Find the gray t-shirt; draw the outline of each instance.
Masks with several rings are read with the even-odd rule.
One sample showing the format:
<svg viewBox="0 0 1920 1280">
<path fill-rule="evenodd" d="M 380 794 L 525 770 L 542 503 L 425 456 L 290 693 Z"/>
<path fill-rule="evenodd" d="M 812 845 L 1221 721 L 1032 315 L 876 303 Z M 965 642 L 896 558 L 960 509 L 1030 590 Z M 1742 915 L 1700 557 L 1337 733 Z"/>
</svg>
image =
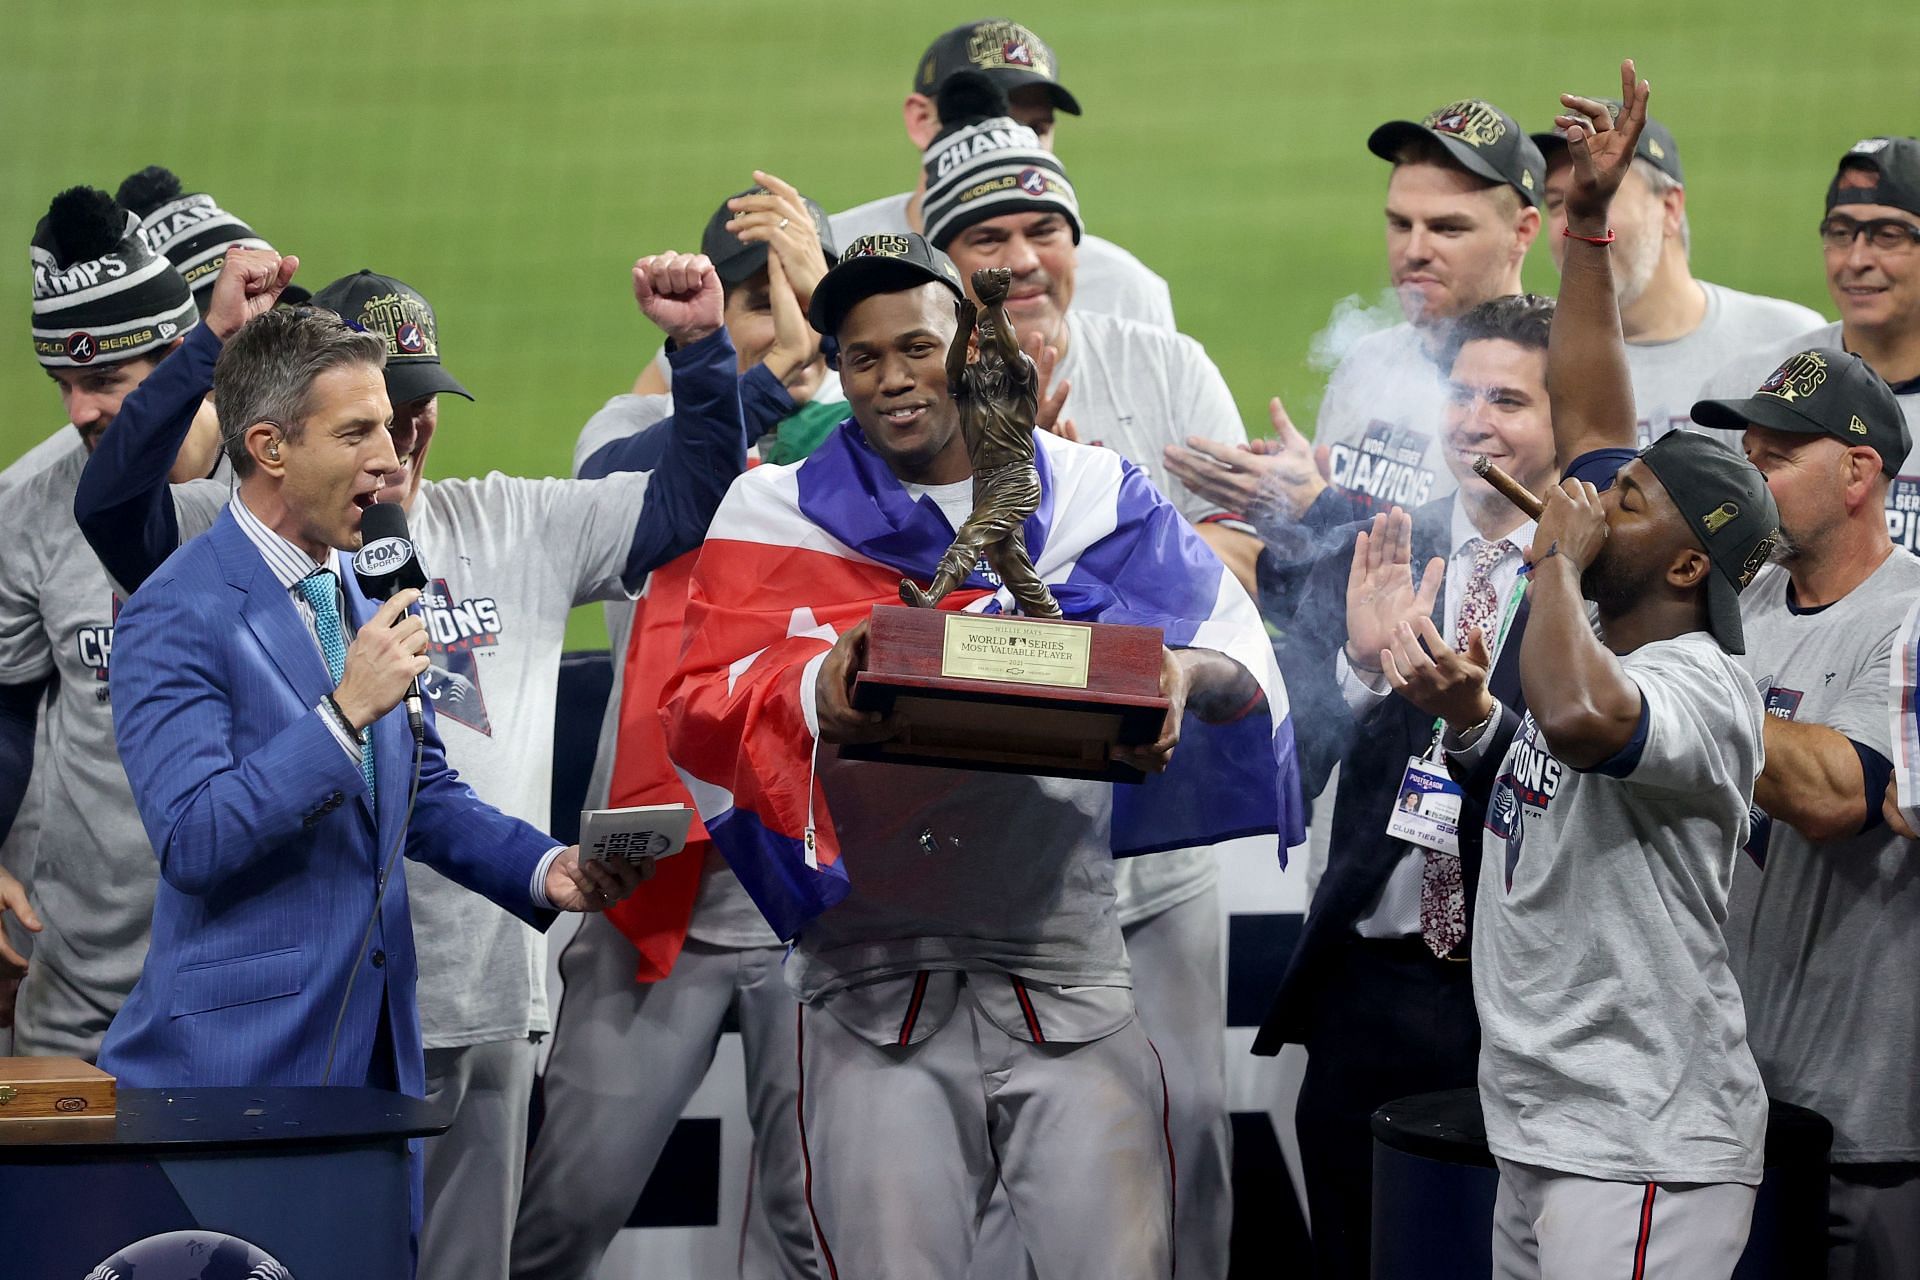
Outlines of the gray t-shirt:
<svg viewBox="0 0 1920 1280">
<path fill-rule="evenodd" d="M 1189 521 L 1198 522 L 1223 513 L 1221 507 L 1200 498 L 1166 470 L 1163 449 L 1194 434 L 1230 447 L 1245 443 L 1248 437 L 1229 388 L 1202 346 L 1190 337 L 1114 316 L 1082 311 L 1077 303 L 1067 313 L 1071 341 L 1054 374 L 1073 383 L 1063 410 L 1083 442 L 1110 448 L 1141 468 Z M 1114 872 L 1121 924 L 1129 926 L 1154 916 L 1209 889 L 1218 879 L 1217 857 L 1211 848 L 1195 848 L 1117 860 Z"/>
<path fill-rule="evenodd" d="M 1408 511 L 1454 492 L 1458 486 L 1445 464 L 1441 442 L 1447 398 L 1445 375 L 1427 352 L 1421 331 L 1406 322 L 1361 338 L 1333 370 L 1321 402 L 1314 433 L 1314 445 L 1329 448 L 1330 484 L 1338 490 L 1363 497 L 1381 509 L 1392 504 Z"/>
<path fill-rule="evenodd" d="M 1176 326 L 1168 283 L 1118 244 L 1085 233 L 1077 247 L 1072 309 L 1119 316 L 1171 331 Z M 831 216 L 830 225 L 837 247 L 844 250 L 855 238 L 872 234 L 903 234 L 911 230 L 906 217 L 911 194 L 903 193 L 860 205 Z"/>
<path fill-rule="evenodd" d="M 158 869 L 115 747 L 108 675 L 114 624 L 121 601 L 74 520 L 73 499 L 88 453 L 76 446 L 9 487 L 0 517 L 6 552 L 0 559 L 0 683 L 20 685 L 56 673 L 60 688 L 40 714 L 44 730 L 34 773 L 41 827 L 23 861 L 31 873 L 29 896 L 46 929 L 35 937 L 33 964 L 18 996 L 16 1051 L 93 1058 L 109 1023 L 138 978 L 144 958 Z"/>
<path fill-rule="evenodd" d="M 717 849 L 709 849 L 703 863 L 701 880 L 687 936 L 706 945 L 732 949 L 748 949 L 783 946 Z M 589 806 L 602 807 L 608 804 L 618 743 L 626 656 L 636 605 L 624 600 L 606 604 L 605 613 L 613 671 L 613 683 L 603 720 L 587 794 Z M 672 396 L 617 395 L 583 425 L 572 460 L 576 472 L 593 453 L 615 441 L 631 436 L 673 414 Z M 651 588 L 651 579 L 641 593 Z"/>
<path fill-rule="evenodd" d="M 1479 1087 L 1491 1150 L 1508 1159 L 1603 1180 L 1757 1184 L 1761 1177 L 1767 1105 L 1723 935 L 1728 889 L 1763 756 L 1760 699 L 1751 679 L 1705 632 L 1696 632 L 1643 646 L 1620 661 L 1642 692 L 1646 711 L 1644 744 L 1595 771 L 1579 772 L 1554 759 L 1529 714 L 1506 754 L 1488 808 L 1473 946 L 1473 983 L 1482 1029 Z"/>
<path fill-rule="evenodd" d="M 425 608 L 432 668 L 425 677 L 449 762 L 482 800 L 543 829 L 550 821 L 551 769 L 558 668 L 569 610 L 578 603 L 626 598 L 621 577 L 650 475 L 632 471 L 593 481 L 507 477 L 424 481 L 409 514 L 410 531 L 429 580 Z M 517 1038 L 550 1029 L 545 993 L 544 937 L 496 905 L 417 863 L 406 872 L 419 969 L 419 1005 L 424 1046 L 446 1048 Z M 211 525 L 208 502 L 225 496 L 225 485 L 203 483 L 174 489 L 183 540 Z"/>
<path fill-rule="evenodd" d="M 1626 355 L 1639 421 L 1640 443 L 1645 446 L 1676 428 L 1691 425 L 1690 408 L 1699 398 L 1703 377 L 1757 349 L 1769 349 L 1825 322 L 1816 311 L 1781 299 L 1745 293 L 1700 280 L 1707 307 L 1701 322 L 1691 333 L 1670 341 L 1626 344 Z"/>
<path fill-rule="evenodd" d="M 1844 1162 L 1920 1161 L 1920 887 L 1913 844 L 1878 823 L 1850 839 L 1814 843 L 1778 819 L 1748 845 L 1751 855 L 1740 858 L 1729 904 L 1728 938 L 1733 966 L 1745 998 L 1754 1052 L 1773 1096 L 1818 1110 L 1835 1125 L 1833 1159 Z M 1794 613 L 1788 604 L 1789 573 L 1777 565 L 1763 569 L 1741 596 L 1749 672 L 1764 689 L 1767 712 L 1786 720 L 1828 726 L 1886 758 L 1893 756 L 1886 696 L 1897 633 L 1920 588 L 1920 560 L 1897 551 L 1846 597 L 1816 612 Z M 1881 797 L 1871 796 L 1868 810 L 1877 815 Z"/>
<path fill-rule="evenodd" d="M 834 819 L 851 893 L 804 928 L 787 963 L 788 981 L 800 998 L 810 1002 L 841 988 L 919 969 L 998 971 L 1053 986 L 1129 987 L 1129 970 L 1115 909 L 1110 842 L 1111 783 L 842 761 L 830 748 L 819 751 L 818 774 Z"/>
<path fill-rule="evenodd" d="M 43 712 L 36 720 L 34 751 L 35 766 L 24 797 L 4 840 L 0 840 L 0 868 L 29 884 L 32 876 L 31 857 L 37 846 L 41 821 L 42 793 L 46 772 L 44 765 L 49 753 L 48 716 Z M 0 471 L 0 503 L 6 492 L 68 453 L 83 448 L 78 434 L 69 423 L 37 444 Z M 14 949 L 24 955 L 31 954 L 33 935 L 15 925 L 11 914 L 4 921 Z"/>
<path fill-rule="evenodd" d="M 1732 361 L 1709 379 L 1699 395 L 1700 399 L 1749 398 L 1763 380 L 1791 355 L 1812 347 L 1846 348 L 1840 323 L 1835 322 L 1752 352 Z M 1905 384 L 1910 388 L 1896 397 L 1916 444 L 1890 486 L 1886 503 L 1889 532 L 1897 545 L 1920 554 L 1920 386 Z"/>
</svg>

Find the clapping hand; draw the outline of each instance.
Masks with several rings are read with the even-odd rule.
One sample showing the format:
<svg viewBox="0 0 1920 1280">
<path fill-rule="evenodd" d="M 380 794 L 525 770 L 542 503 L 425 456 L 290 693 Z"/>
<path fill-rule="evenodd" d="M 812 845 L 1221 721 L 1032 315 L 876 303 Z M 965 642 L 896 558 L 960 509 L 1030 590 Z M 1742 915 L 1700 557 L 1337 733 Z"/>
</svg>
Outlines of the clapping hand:
<svg viewBox="0 0 1920 1280">
<path fill-rule="evenodd" d="M 1233 446 L 1195 436 L 1188 437 L 1185 447 L 1170 444 L 1163 449 L 1164 465 L 1197 496 L 1260 525 L 1295 522 L 1327 487 L 1325 449 L 1318 450 L 1294 425 L 1278 397 L 1271 399 L 1269 411 L 1275 432 L 1274 437 Z"/>
<path fill-rule="evenodd" d="M 1353 668 L 1373 673 L 1383 670 L 1383 653 L 1393 646 L 1401 626 L 1429 621 L 1445 575 L 1445 561 L 1437 556 L 1430 560 L 1416 589 L 1411 570 L 1411 517 L 1397 507 L 1373 518 L 1370 528 L 1357 533 L 1350 570 L 1346 604 L 1348 637 L 1345 657 Z"/>
<path fill-rule="evenodd" d="M 752 177 L 765 191 L 732 198 L 726 204 L 733 215 L 725 229 L 744 243 L 765 243 L 769 249 L 769 271 L 777 261 L 803 312 L 809 306 L 814 289 L 825 274 L 827 263 L 817 228 L 798 190 L 772 173 L 755 170 Z"/>
</svg>

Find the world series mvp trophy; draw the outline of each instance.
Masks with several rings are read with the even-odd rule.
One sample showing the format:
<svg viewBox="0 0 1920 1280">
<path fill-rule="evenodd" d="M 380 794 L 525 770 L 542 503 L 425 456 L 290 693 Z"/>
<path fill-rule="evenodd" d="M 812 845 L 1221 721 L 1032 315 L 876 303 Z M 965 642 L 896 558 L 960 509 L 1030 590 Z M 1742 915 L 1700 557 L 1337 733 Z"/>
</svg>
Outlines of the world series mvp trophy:
<svg viewBox="0 0 1920 1280">
<path fill-rule="evenodd" d="M 1064 621 L 1058 603 L 1035 569 L 1022 528 L 1041 502 L 1034 433 L 1040 392 L 1038 370 L 1020 346 L 1004 305 L 1012 274 L 1003 268 L 975 271 L 972 282 L 985 310 L 962 298 L 958 306 L 960 323 L 947 358 L 948 376 L 973 468 L 973 507 L 926 590 L 904 579 L 899 592 L 910 607 L 876 606 L 871 613 L 866 668 L 855 677 L 852 700 L 859 709 L 900 713 L 902 732 L 886 742 L 840 748 L 846 758 L 1136 782 L 1145 775 L 1109 758 L 1109 747 L 1154 741 L 1170 704 L 1160 691 L 1163 633 L 1156 627 Z M 937 609 L 940 600 L 964 582 L 983 557 L 1025 616 L 991 615 Z M 977 359 L 968 362 L 969 341 L 977 326 Z"/>
</svg>

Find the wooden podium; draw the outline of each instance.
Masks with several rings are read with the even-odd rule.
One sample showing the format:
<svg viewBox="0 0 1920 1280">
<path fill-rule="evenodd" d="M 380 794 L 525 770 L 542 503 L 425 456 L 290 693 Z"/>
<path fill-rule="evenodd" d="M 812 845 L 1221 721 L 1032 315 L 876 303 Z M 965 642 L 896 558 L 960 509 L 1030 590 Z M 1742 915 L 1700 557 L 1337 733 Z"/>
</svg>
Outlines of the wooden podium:
<svg viewBox="0 0 1920 1280">
<path fill-rule="evenodd" d="M 1170 702 L 1160 692 L 1163 635 L 1159 628 L 1036 619 L 881 605 L 871 611 L 866 666 L 855 678 L 852 700 L 857 709 L 897 713 L 905 721 L 901 734 L 883 743 L 838 748 L 843 758 L 1127 782 L 1143 781 L 1140 771 L 1108 759 L 1109 746 L 1146 744 L 1157 737 Z"/>
</svg>

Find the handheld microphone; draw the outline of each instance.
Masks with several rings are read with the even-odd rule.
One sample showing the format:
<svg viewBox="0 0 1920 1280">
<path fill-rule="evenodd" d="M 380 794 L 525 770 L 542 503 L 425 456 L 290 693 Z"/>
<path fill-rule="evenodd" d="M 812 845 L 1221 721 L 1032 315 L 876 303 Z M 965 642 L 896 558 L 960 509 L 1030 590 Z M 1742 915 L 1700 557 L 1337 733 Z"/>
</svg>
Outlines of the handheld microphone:
<svg viewBox="0 0 1920 1280">
<path fill-rule="evenodd" d="M 353 571 L 361 592 L 371 599 L 386 600 L 398 591 L 410 588 L 423 589 L 427 579 L 409 535 L 404 508 L 396 503 L 375 503 L 363 512 L 361 524 L 362 544 L 353 559 Z M 409 727 L 416 741 L 423 740 L 424 726 L 419 679 L 415 679 L 405 697 Z"/>
</svg>

